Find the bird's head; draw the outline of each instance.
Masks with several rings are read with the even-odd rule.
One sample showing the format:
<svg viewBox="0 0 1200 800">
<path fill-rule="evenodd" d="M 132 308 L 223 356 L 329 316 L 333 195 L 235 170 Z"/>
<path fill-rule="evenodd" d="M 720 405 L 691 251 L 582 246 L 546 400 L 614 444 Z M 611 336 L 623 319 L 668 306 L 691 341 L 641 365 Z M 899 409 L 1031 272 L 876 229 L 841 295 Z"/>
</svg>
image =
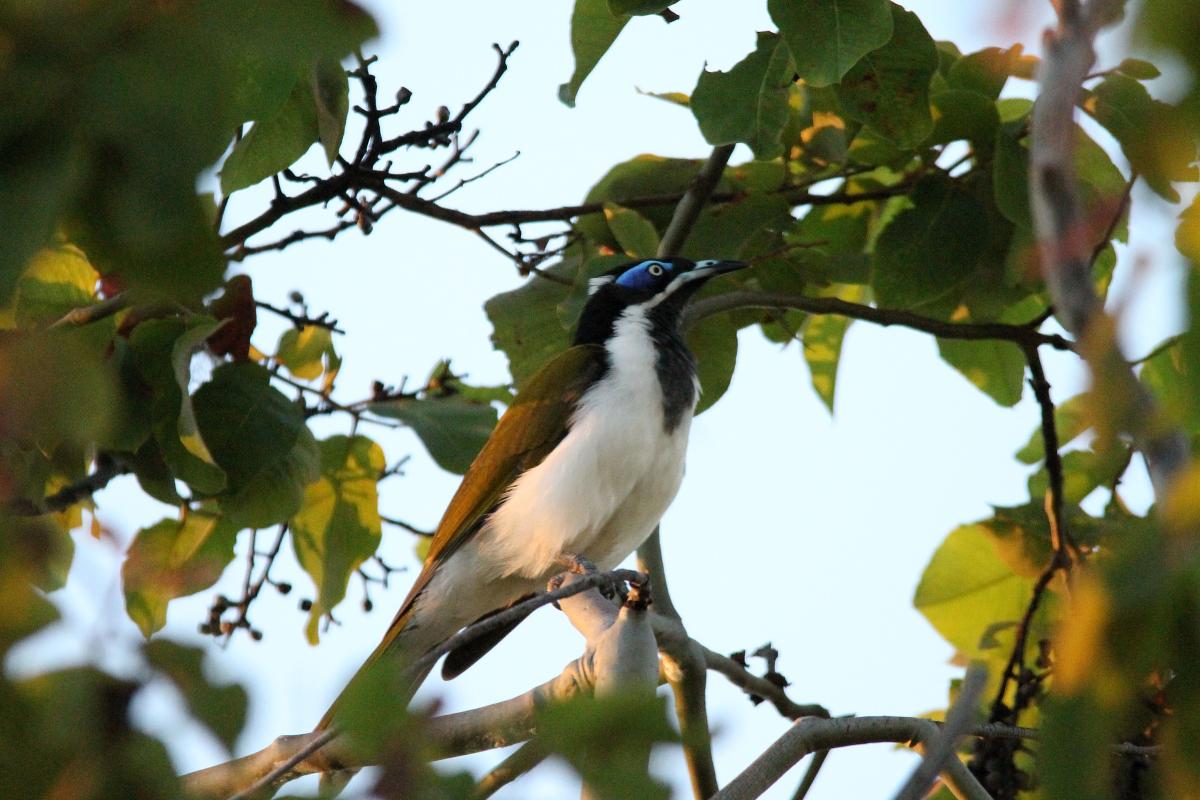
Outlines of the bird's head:
<svg viewBox="0 0 1200 800">
<path fill-rule="evenodd" d="M 643 311 L 658 324 L 674 328 L 684 305 L 691 296 L 711 278 L 746 267 L 744 262 L 720 260 L 692 261 L 684 258 L 673 257 L 642 260 L 625 264 L 591 280 L 589 288 L 589 298 L 581 314 L 574 343 L 603 343 L 611 333 L 616 320 L 632 309 Z"/>
</svg>

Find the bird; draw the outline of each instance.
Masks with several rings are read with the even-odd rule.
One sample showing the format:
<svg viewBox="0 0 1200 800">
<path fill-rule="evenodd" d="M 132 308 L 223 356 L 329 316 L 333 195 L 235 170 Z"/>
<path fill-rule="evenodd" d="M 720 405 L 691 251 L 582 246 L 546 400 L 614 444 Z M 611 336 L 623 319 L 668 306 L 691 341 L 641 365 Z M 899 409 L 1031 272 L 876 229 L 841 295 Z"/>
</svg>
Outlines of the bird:
<svg viewBox="0 0 1200 800">
<path fill-rule="evenodd" d="M 650 536 L 680 488 L 691 420 L 700 393 L 695 360 L 679 329 L 683 308 L 696 291 L 710 279 L 748 266 L 740 261 L 666 257 L 629 262 L 591 280 L 571 345 L 539 369 L 519 392 L 468 469 L 436 529 L 423 568 L 382 639 L 349 685 L 380 659 L 394 657 L 413 662 L 464 627 L 530 597 L 569 564 L 593 565 L 602 572 L 614 568 Z M 515 627 L 519 620 L 447 654 L 442 673 L 448 680 L 471 666 Z M 333 727 L 343 692 L 316 726 L 318 731 Z M 410 696 L 426 675 L 417 675 L 403 690 Z"/>
</svg>

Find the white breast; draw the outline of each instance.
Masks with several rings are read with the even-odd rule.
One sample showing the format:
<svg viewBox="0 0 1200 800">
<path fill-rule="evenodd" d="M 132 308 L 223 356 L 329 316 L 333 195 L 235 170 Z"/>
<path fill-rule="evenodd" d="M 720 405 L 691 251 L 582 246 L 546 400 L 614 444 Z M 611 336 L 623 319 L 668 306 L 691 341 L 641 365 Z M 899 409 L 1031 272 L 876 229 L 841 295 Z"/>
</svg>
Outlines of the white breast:
<svg viewBox="0 0 1200 800">
<path fill-rule="evenodd" d="M 567 436 L 540 465 L 522 474 L 478 538 L 479 564 L 498 577 L 513 575 L 541 579 L 557 571 L 554 561 L 563 552 L 585 556 L 602 569 L 610 569 L 626 557 L 651 533 L 677 492 L 683 475 L 691 408 L 671 434 L 664 430 L 662 390 L 654 367 L 657 356 L 644 313 L 632 308 L 619 318 L 607 346 L 611 369 L 582 398 Z"/>
</svg>

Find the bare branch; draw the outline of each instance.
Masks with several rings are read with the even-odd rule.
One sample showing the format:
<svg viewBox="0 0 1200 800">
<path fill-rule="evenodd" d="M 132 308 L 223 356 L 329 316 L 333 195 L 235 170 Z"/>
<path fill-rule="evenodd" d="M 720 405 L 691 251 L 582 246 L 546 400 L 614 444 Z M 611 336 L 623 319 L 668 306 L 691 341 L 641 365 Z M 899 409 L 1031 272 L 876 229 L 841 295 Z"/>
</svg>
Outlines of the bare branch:
<svg viewBox="0 0 1200 800">
<path fill-rule="evenodd" d="M 727 311 L 750 308 L 783 309 L 796 309 L 811 314 L 834 314 L 887 326 L 897 325 L 932 334 L 940 338 L 968 340 L 1006 340 L 1022 345 L 1052 347 L 1056 349 L 1070 351 L 1076 348 L 1076 344 L 1056 334 L 1043 334 L 1031 325 L 1016 325 L 1001 323 L 953 323 L 922 316 L 905 310 L 880 308 L 849 302 L 833 297 L 810 297 L 802 295 L 747 291 L 733 291 L 696 300 L 685 312 L 683 325 L 689 326 L 707 317 Z"/>
<path fill-rule="evenodd" d="M 969 666 L 962 682 L 957 699 L 947 713 L 945 722 L 934 737 L 924 737 L 925 753 L 921 762 L 895 796 L 895 800 L 918 800 L 925 797 L 938 774 L 946 772 L 947 766 L 952 760 L 962 767 L 956 751 L 959 740 L 967 734 L 978 713 L 978 705 L 987 681 L 987 670 L 982 662 L 975 662 Z M 972 776 L 964 788 L 966 797 L 972 799 L 987 800 L 988 794 Z M 955 775 L 952 780 L 961 782 L 961 776 Z"/>
<path fill-rule="evenodd" d="M 478 800 L 490 797 L 497 791 L 536 767 L 546 759 L 548 753 L 536 741 L 527 741 L 483 777 L 478 783 L 472 796 Z"/>
<path fill-rule="evenodd" d="M 320 327 L 335 333 L 344 334 L 344 330 L 338 327 L 338 321 L 329 317 L 329 312 L 323 312 L 316 317 L 309 316 L 306 311 L 299 315 L 284 308 L 280 308 L 259 300 L 255 300 L 255 305 L 259 308 L 269 311 L 289 320 L 298 330 L 307 327 Z"/>
</svg>

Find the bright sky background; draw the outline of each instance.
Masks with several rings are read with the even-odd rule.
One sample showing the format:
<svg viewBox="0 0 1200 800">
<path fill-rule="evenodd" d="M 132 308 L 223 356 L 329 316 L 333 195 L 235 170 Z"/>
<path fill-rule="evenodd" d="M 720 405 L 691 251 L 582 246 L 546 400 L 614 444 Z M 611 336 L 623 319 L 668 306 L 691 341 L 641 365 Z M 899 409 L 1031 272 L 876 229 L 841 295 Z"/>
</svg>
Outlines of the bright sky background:
<svg viewBox="0 0 1200 800">
<path fill-rule="evenodd" d="M 1037 426 L 1037 409 L 1029 398 L 1013 410 L 1002 410 L 939 359 L 932 337 L 855 323 L 846 340 L 833 419 L 816 398 L 797 345 L 781 350 L 752 329 L 743 331 L 736 377 L 726 397 L 693 425 L 687 478 L 662 527 L 671 590 L 692 635 L 723 653 L 774 642 L 794 700 L 822 702 L 835 714 L 917 714 L 945 705 L 952 651 L 911 606 L 912 592 L 932 552 L 954 526 L 990 515 L 989 506 L 1024 502 L 1026 472 L 1011 457 Z M 753 47 L 755 30 L 771 27 L 763 2 L 684 1 L 676 7 L 683 19 L 669 26 L 656 17 L 634 20 L 585 85 L 574 110 L 557 102 L 556 87 L 570 76 L 569 3 L 392 3 L 371 1 L 383 30 L 376 71 L 385 97 L 404 84 L 415 93 L 392 132 L 420 126 L 442 103 L 456 109 L 476 92 L 495 67 L 491 42 L 522 41 L 500 88 L 468 119 L 484 131 L 463 177 L 521 150 L 519 159 L 455 195 L 453 205 L 475 211 L 577 203 L 608 167 L 642 152 L 701 158 L 709 151 L 688 111 L 637 94 L 636 89 L 690 92 L 702 67 L 727 70 Z M 466 231 L 396 211 L 368 239 L 352 231 L 333 244 L 314 242 L 250 261 L 256 297 L 283 305 L 290 289 L 301 288 L 315 312 L 329 309 L 349 333 L 336 341 L 346 360 L 338 385 L 343 401 L 365 397 L 374 378 L 396 385 L 405 374 L 419 382 L 442 356 L 479 383 L 507 381 L 505 358 L 491 349 L 483 301 L 521 283 L 512 266 Z M 357 580 L 320 648 L 306 645 L 298 602 L 312 587 L 287 550 L 271 574 L 297 586 L 290 597 L 264 592 L 251 613 L 265 640 L 237 636 L 226 651 L 195 633 L 214 591 L 172 604 L 165 637 L 209 644 L 213 673 L 242 681 L 252 690 L 251 717 L 237 752 L 256 751 L 277 735 L 308 730 L 381 635 L 411 577 L 400 575 L 386 595 L 374 587 L 375 612 L 362 614 Z M 122 610 L 118 547 L 76 533 L 77 557 L 67 588 L 52 596 L 66 612 L 66 623 L 22 646 L 10 666 L 19 673 L 89 658 L 124 671 L 139 634 Z M 1169 208 L 1138 191 L 1133 244 L 1120 250 L 1117 290 L 1130 355 L 1140 355 L 1178 327 L 1178 262 L 1170 246 Z M 448 686 L 431 679 L 421 696 L 445 698 L 447 710 L 464 709 L 519 693 L 555 674 L 581 651 L 581 641 L 560 615 L 544 609 L 466 675 Z M 908 3 L 937 39 L 952 39 L 964 51 L 1021 41 L 1035 53 L 1049 3 L 977 4 L 924 0 Z M 789 726 L 768 704 L 757 708 L 714 673 L 709 692 L 719 778 L 726 782 Z M 437 469 L 412 434 L 367 427 L 393 461 L 411 452 L 407 475 L 383 485 L 384 512 L 433 528 L 458 479 Z M 884 745 L 840 750 L 829 758 L 812 797 L 888 797 L 916 762 L 912 755 Z M 214 740 L 183 718 L 170 689 L 144 694 L 137 709 L 143 725 L 163 734 L 181 771 L 225 760 Z M 174 512 L 149 500 L 125 477 L 99 496 L 100 518 L 123 548 L 139 528 Z M 499 796 L 511 798 L 560 798 L 577 792 L 570 771 L 549 763 Z M 1045 352 L 1057 400 L 1078 392 L 1084 376 L 1074 361 Z M 691 796 L 680 752 L 672 747 L 657 754 L 653 768 L 683 797 Z M 414 565 L 412 536 L 385 525 L 383 554 L 389 562 Z M 254 344 L 270 352 L 283 325 L 263 314 Z M 264 206 L 265 194 L 248 191 L 227 218 L 238 222 Z M 456 764 L 483 772 L 504 756 L 494 751 Z M 232 564 L 222 590 L 237 596 L 243 561 Z M 801 775 L 794 770 L 768 796 L 789 797 Z M 1119 37 L 1108 36 L 1107 67 L 1126 55 Z M 399 166 L 418 167 L 426 153 L 400 154 Z M 340 421 L 318 433 L 345 431 Z"/>
</svg>

